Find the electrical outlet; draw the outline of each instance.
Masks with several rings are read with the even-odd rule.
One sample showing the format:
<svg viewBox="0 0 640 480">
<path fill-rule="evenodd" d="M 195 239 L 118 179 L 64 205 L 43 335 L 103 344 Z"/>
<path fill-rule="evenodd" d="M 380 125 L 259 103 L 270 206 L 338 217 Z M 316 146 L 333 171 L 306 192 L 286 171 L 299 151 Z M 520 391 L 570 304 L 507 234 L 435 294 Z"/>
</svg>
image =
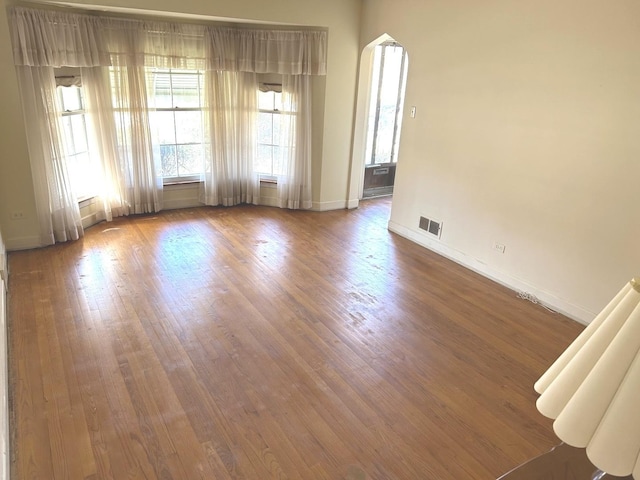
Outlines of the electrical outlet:
<svg viewBox="0 0 640 480">
<path fill-rule="evenodd" d="M 11 219 L 14 220 L 20 220 L 25 218 L 25 215 L 23 211 L 15 211 L 11 213 Z"/>
<path fill-rule="evenodd" d="M 497 242 L 494 242 L 493 247 L 493 249 L 499 252 L 504 254 L 505 252 L 505 245 Z"/>
</svg>

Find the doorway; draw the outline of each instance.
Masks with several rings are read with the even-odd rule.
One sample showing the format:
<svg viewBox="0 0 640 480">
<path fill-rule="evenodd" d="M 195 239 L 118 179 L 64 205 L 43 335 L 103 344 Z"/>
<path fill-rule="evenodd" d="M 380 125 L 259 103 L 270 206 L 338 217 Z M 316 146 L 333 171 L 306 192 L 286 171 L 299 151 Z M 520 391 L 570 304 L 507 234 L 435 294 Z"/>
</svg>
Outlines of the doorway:
<svg viewBox="0 0 640 480">
<path fill-rule="evenodd" d="M 369 94 L 369 99 L 364 160 L 364 176 L 362 198 L 368 198 L 393 194 L 403 111 L 404 97 L 406 88 L 407 66 L 407 54 L 403 46 L 393 40 L 387 40 L 375 46 L 373 53 Z"/>
</svg>

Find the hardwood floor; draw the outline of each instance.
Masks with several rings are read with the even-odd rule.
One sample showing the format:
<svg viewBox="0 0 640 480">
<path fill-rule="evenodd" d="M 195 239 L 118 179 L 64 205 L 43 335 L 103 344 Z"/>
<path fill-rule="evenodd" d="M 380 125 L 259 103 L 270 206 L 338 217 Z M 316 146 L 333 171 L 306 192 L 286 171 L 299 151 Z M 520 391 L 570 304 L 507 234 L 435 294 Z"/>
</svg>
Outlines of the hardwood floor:
<svg viewBox="0 0 640 480">
<path fill-rule="evenodd" d="M 168 211 L 157 215 L 125 218 L 91 227 L 81 241 L 10 254 L 9 315 L 14 479 L 366 479 L 493 479 L 558 443 L 547 420 L 535 411 L 534 382 L 583 327 L 518 297 L 514 293 L 387 231 L 390 199 L 364 201 L 358 211 L 295 212 L 263 207 L 206 208 Z"/>
</svg>

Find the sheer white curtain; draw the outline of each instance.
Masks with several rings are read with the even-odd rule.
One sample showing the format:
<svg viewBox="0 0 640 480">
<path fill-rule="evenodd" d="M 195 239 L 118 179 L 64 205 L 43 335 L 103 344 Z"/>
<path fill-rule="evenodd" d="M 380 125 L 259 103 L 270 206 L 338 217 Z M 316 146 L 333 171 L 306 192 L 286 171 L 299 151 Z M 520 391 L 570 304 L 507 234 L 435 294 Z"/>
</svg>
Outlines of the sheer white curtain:
<svg viewBox="0 0 640 480">
<path fill-rule="evenodd" d="M 149 112 L 146 81 L 144 67 L 136 66 L 116 66 L 111 68 L 111 79 L 115 102 L 116 129 L 118 146 L 120 157 L 121 172 L 124 177 L 126 193 L 126 203 L 132 213 L 147 213 L 160 211 L 162 207 L 163 185 L 159 152 L 154 152 L 149 121 Z"/>
<path fill-rule="evenodd" d="M 53 67 L 64 65 L 85 66 L 108 62 L 108 55 L 103 48 L 99 30 L 95 28 L 96 20 L 91 17 L 58 12 L 50 12 L 18 8 L 13 8 L 10 12 L 14 56 L 21 94 L 37 212 L 42 246 L 57 242 L 78 239 L 83 233 L 78 203 L 72 192 L 66 161 L 65 147 L 60 124 L 61 114 L 57 99 Z"/>
<path fill-rule="evenodd" d="M 113 112 L 97 111 L 113 117 L 115 112 L 115 131 L 120 163 L 120 174 L 123 179 L 125 192 L 123 214 L 133 213 L 137 214 L 157 212 L 162 209 L 163 183 L 159 151 L 154 152 L 149 117 L 149 104 L 147 92 L 147 81 L 145 73 L 145 53 L 146 37 L 145 30 L 137 28 L 138 24 L 116 21 L 109 21 L 107 39 L 109 49 L 115 51 L 111 58 L 113 64 L 110 70 L 110 82 L 113 105 Z M 107 95 L 102 89 L 101 95 Z"/>
<path fill-rule="evenodd" d="M 214 71 L 208 70 L 205 76 L 205 95 L 208 108 L 205 117 L 206 141 L 208 145 L 205 161 L 205 172 L 200 197 L 202 202 L 208 205 L 217 205 L 230 206 L 242 203 L 258 203 L 260 194 L 259 178 L 253 167 L 257 146 L 256 126 L 257 122 L 257 97 L 258 81 L 255 73 L 246 72 Z"/>
<path fill-rule="evenodd" d="M 286 115 L 282 115 L 280 144 L 286 146 L 283 150 L 283 166 L 282 173 L 277 176 L 277 183 L 278 203 L 281 208 L 298 209 L 307 209 L 312 207 L 311 188 L 311 138 L 312 134 L 311 125 L 311 77 L 307 75 L 283 75 L 282 94 L 283 112 L 292 112 Z"/>
<path fill-rule="evenodd" d="M 98 210 L 98 218 L 110 221 L 115 217 L 130 214 L 125 177 L 122 172 L 120 151 L 113 107 L 109 68 L 104 67 L 81 68 L 81 75 L 83 83 L 85 96 L 85 110 L 87 114 L 88 130 L 92 153 L 100 159 L 100 172 L 96 172 L 99 177 L 99 190 L 97 198 Z"/>
<path fill-rule="evenodd" d="M 25 122 L 29 127 L 27 131 L 27 140 L 33 181 L 41 244 L 46 245 L 69 240 L 77 240 L 83 233 L 78 203 L 72 191 L 66 161 L 64 141 L 61 132 L 61 113 L 57 99 L 54 72 L 52 67 L 34 67 L 20 66 L 16 68 L 20 86 Z"/>
<path fill-rule="evenodd" d="M 216 27 L 207 29 L 205 41 L 208 75 L 217 78 L 233 72 L 262 73 L 275 73 L 283 75 L 283 112 L 291 112 L 281 115 L 282 124 L 280 145 L 284 147 L 285 156 L 282 160 L 282 172 L 277 175 L 278 203 L 280 207 L 294 209 L 306 209 L 312 207 L 311 196 L 311 75 L 321 75 L 326 73 L 326 32 L 311 31 L 248 30 Z M 228 127 L 236 117 L 227 108 L 217 109 L 212 102 L 211 109 L 212 136 L 215 140 L 226 139 L 220 132 L 228 133 Z M 206 194 L 210 195 L 224 183 L 221 173 L 213 167 L 205 179 Z M 240 148 L 255 149 L 256 141 L 255 136 L 235 137 L 248 144 L 244 146 L 235 142 L 234 152 Z M 254 174 L 245 179 L 253 186 L 257 180 Z M 226 93 L 217 90 L 215 94 L 222 97 L 220 104 L 225 106 L 223 98 Z M 257 82 L 253 87 L 253 99 L 257 98 Z M 258 203 L 259 199 L 257 189 L 252 203 Z M 220 152 L 223 157 L 230 152 Z M 251 96 L 248 89 L 244 95 Z M 217 128 L 218 123 L 226 128 Z"/>
</svg>

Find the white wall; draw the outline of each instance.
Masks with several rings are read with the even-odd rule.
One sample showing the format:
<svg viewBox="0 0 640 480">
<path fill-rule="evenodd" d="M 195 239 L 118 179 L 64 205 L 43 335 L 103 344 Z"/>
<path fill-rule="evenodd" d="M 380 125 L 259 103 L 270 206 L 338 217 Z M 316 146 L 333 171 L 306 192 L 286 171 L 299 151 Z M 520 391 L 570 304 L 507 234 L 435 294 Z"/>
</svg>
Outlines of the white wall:
<svg viewBox="0 0 640 480">
<path fill-rule="evenodd" d="M 355 96 L 361 10 L 361 0 L 281 0 L 277 2 L 265 2 L 261 0 L 226 0 L 222 1 L 202 0 L 100 0 L 77 2 L 76 6 L 83 8 L 112 9 L 129 8 L 160 16 L 180 15 L 184 14 L 263 22 L 314 26 L 328 28 L 328 76 L 314 79 L 313 154 L 312 168 L 313 182 L 313 208 L 319 210 L 346 207 L 348 177 Z M 16 79 L 12 58 L 6 8 L 13 1 L 2 0 L 4 8 L 0 8 L 0 83 L 3 87 L 0 91 L 0 145 L 0 223 L 9 249 L 38 246 L 38 233 L 34 198 L 24 129 Z M 11 219 L 11 213 L 24 212 L 24 220 Z M 44 0 L 39 3 L 57 3 Z"/>
<path fill-rule="evenodd" d="M 7 246 L 15 248 L 37 244 L 39 238 L 36 217 L 31 173 L 28 158 L 26 139 L 12 54 L 7 19 L 6 8 L 0 8 L 0 83 L 1 87 L 0 92 L 0 159 L 0 225 Z M 10 213 L 15 211 L 23 212 L 27 218 L 22 220 L 11 220 Z"/>
<path fill-rule="evenodd" d="M 640 274 L 640 251 L 633 243 L 640 235 L 640 217 L 636 192 L 640 177 L 640 2 L 629 0 L 606 2 L 598 0 L 539 0 L 531 3 L 508 0 L 366 0 L 362 27 L 361 48 L 385 32 L 405 46 L 410 57 L 406 106 L 417 105 L 417 118 L 404 120 L 390 228 L 516 289 L 525 290 L 575 318 L 588 322 L 634 274 Z M 435 242 L 417 228 L 420 214 L 444 221 L 441 240 Z M 506 246 L 504 255 L 491 248 L 496 240 Z"/>
</svg>

